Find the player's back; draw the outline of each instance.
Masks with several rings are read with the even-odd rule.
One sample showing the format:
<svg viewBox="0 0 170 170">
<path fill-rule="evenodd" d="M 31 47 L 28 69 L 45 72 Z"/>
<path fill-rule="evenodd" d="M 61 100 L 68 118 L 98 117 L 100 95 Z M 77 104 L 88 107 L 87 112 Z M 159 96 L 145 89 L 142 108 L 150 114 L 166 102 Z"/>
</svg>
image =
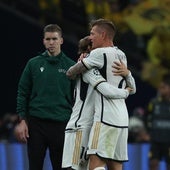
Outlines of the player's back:
<svg viewBox="0 0 170 170">
<path fill-rule="evenodd" d="M 114 76 L 112 70 L 113 72 L 113 70 L 112 66 L 114 61 L 116 61 L 120 62 L 120 60 L 125 63 L 126 66 L 127 64 L 127 60 L 125 55 L 121 50 L 116 47 L 107 47 L 103 48 L 98 48 L 94 50 L 90 53 L 89 57 L 86 58 L 82 61 L 87 68 L 90 69 L 96 67 L 100 70 L 101 75 L 110 83 L 116 87 L 118 87 L 120 88 L 124 86 L 125 88 L 125 81 L 121 80 L 124 78 L 121 76 Z"/>
<path fill-rule="evenodd" d="M 94 101 L 95 97 L 93 93 L 94 93 L 94 90 L 92 86 L 91 86 L 83 80 L 83 76 L 81 74 L 77 81 L 75 89 L 76 98 L 75 103 L 72 109 L 72 113 L 69 121 L 67 125 L 66 130 L 68 129 L 70 130 L 82 128 L 86 127 L 90 127 L 92 124 L 93 117 L 94 111 L 94 103 L 90 101 Z"/>
<path fill-rule="evenodd" d="M 89 57 L 83 60 L 84 65 L 85 64 L 87 68 L 91 69 L 91 68 L 95 67 L 99 68 L 101 75 L 110 83 L 116 87 L 121 88 L 125 88 L 126 84 L 126 83 L 125 79 L 121 76 L 114 76 L 112 70 L 113 72 L 113 70 L 112 66 L 114 61 L 123 61 L 127 66 L 127 60 L 125 54 L 120 50 L 116 47 L 108 47 L 104 48 L 98 48 L 94 50 L 90 53 Z M 128 114 L 126 106 L 125 101 L 124 99 L 106 99 L 102 94 L 98 93 L 96 98 L 95 99 L 95 113 L 94 120 L 97 121 L 101 121 L 111 126 L 119 126 L 121 127 L 128 126 Z"/>
</svg>

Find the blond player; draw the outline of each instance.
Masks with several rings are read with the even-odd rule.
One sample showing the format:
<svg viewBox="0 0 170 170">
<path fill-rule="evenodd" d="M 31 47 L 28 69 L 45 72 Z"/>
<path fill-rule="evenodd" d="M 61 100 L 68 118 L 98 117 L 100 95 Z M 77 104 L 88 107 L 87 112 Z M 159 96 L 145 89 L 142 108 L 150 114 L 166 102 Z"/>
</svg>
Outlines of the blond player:
<svg viewBox="0 0 170 170">
<path fill-rule="evenodd" d="M 122 163 L 128 160 L 127 149 L 128 127 L 128 112 L 125 101 L 124 99 L 109 99 L 105 97 L 101 93 L 97 93 L 95 97 L 95 107 L 93 123 L 89 138 L 88 149 L 87 153 L 90 157 L 89 170 L 104 170 L 107 165 L 109 170 L 122 170 Z M 112 22 L 104 19 L 100 19 L 92 22 L 91 25 L 90 38 L 92 45 L 93 49 L 88 57 L 79 62 L 68 70 L 67 75 L 71 77 L 76 74 L 95 67 L 98 68 L 101 74 L 107 81 L 115 87 L 123 89 L 127 86 L 132 88 L 131 94 L 135 94 L 136 90 L 135 82 L 129 70 L 124 72 L 123 68 L 127 67 L 127 61 L 125 53 L 113 45 L 113 41 L 115 34 L 115 28 Z M 114 66 L 115 70 L 112 70 Z M 113 63 L 115 65 L 112 67 Z"/>
<path fill-rule="evenodd" d="M 72 114 L 70 119 L 67 125 L 65 133 L 65 141 L 63 154 L 63 158 L 62 167 L 66 168 L 77 169 L 87 169 L 88 157 L 86 151 L 87 151 L 87 147 L 88 139 L 91 128 L 93 122 L 94 114 L 94 110 L 96 95 L 97 91 L 99 91 L 102 96 L 107 98 L 118 99 L 122 98 L 125 99 L 129 95 L 129 91 L 131 91 L 131 88 L 136 88 L 134 87 L 129 88 L 125 89 L 122 89 L 115 87 L 110 84 L 107 83 L 105 79 L 101 76 L 99 71 L 97 69 L 93 69 L 88 71 L 82 75 L 80 75 L 77 81 L 76 92 L 76 99 Z M 130 74 L 128 77 L 127 75 L 127 81 L 135 80 L 131 77 L 131 75 Z M 128 72 L 127 68 L 125 66 L 124 68 L 124 72 Z M 129 82 L 129 84 L 134 84 L 131 82 Z"/>
</svg>

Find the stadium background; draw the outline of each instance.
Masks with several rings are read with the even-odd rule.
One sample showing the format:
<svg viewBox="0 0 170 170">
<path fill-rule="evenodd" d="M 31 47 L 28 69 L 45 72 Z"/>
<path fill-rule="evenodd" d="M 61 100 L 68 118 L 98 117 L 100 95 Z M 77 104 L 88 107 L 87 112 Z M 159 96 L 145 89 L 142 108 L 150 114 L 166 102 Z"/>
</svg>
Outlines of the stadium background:
<svg viewBox="0 0 170 170">
<path fill-rule="evenodd" d="M 162 32 L 166 33 L 166 37 L 170 36 L 170 28 L 169 24 L 170 18 L 170 10 L 166 7 L 170 4 L 169 0 L 141 0 L 82 0 L 78 1 L 74 0 L 17 0 L 1 0 L 0 5 L 0 30 L 1 64 L 0 69 L 1 81 L 0 85 L 1 93 L 1 106 L 0 115 L 1 121 L 6 114 L 15 115 L 17 86 L 19 78 L 24 67 L 29 58 L 33 57 L 38 53 L 43 51 L 44 49 L 42 42 L 42 29 L 44 25 L 51 23 L 57 23 L 63 28 L 64 42 L 62 47 L 65 53 L 76 61 L 77 57 L 77 46 L 78 40 L 88 34 L 88 22 L 92 19 L 101 17 L 113 20 L 118 28 L 115 44 L 123 50 L 124 50 L 127 55 L 130 70 L 131 70 L 136 80 L 137 88 L 137 92 L 135 95 L 128 98 L 127 103 L 130 116 L 134 110 L 139 107 L 144 109 L 151 98 L 156 95 L 156 88 L 163 73 L 169 71 L 170 66 L 168 61 L 170 61 L 169 54 L 167 54 L 166 58 L 154 60 L 154 51 L 148 50 L 149 42 L 156 33 L 160 33 L 161 30 L 167 30 Z M 17 166 L 17 170 L 27 163 L 26 157 L 22 158 L 19 152 L 25 152 L 24 146 L 6 141 L 0 139 L 0 170 L 16 170 L 8 167 L 11 161 L 11 167 Z M 147 154 L 148 144 L 130 144 L 128 148 L 131 148 L 130 155 L 130 160 L 137 159 L 136 161 L 132 161 L 125 166 L 125 170 L 130 167 L 134 170 L 147 170 Z M 14 156 L 15 154 L 19 154 L 18 161 L 19 162 L 12 160 L 18 156 Z"/>
</svg>

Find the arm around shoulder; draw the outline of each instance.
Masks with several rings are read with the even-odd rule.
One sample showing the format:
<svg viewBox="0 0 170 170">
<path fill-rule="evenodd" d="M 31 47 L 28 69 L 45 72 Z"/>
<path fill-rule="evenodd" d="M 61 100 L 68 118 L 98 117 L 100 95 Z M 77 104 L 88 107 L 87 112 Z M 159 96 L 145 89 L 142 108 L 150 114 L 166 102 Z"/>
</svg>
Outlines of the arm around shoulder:
<svg viewBox="0 0 170 170">
<path fill-rule="evenodd" d="M 74 65 L 70 67 L 66 73 L 66 74 L 70 79 L 74 79 L 77 75 L 86 71 L 87 70 L 85 66 L 83 65 L 81 61 L 78 62 Z"/>
<path fill-rule="evenodd" d="M 135 80 L 130 71 L 129 71 L 128 75 L 125 77 L 126 79 L 127 86 L 133 90 L 130 91 L 130 95 L 137 93 L 136 92 L 136 84 Z"/>
</svg>

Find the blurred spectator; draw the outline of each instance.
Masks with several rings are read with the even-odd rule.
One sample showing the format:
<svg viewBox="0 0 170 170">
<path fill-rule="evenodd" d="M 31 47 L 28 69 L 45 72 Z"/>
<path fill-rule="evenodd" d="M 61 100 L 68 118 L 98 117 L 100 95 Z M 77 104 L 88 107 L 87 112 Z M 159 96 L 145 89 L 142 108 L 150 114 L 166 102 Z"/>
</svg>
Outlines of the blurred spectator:
<svg viewBox="0 0 170 170">
<path fill-rule="evenodd" d="M 10 142 L 8 143 L 13 142 L 17 142 L 17 141 L 14 135 L 14 128 L 16 124 L 18 119 L 18 115 L 13 113 L 5 113 L 3 117 L 0 120 L 0 141 L 3 142 L 8 142 L 6 143 Z"/>
<path fill-rule="evenodd" d="M 86 13 L 88 17 L 88 21 L 94 20 L 100 18 L 105 18 L 105 17 L 109 11 L 110 9 L 109 4 L 107 0 L 84 0 L 85 5 Z"/>
<path fill-rule="evenodd" d="M 130 15 L 135 7 L 136 4 L 140 2 L 138 1 L 140 0 L 131 2 L 132 1 L 116 0 L 108 0 L 109 8 L 109 12 L 106 13 L 105 16 L 108 19 L 113 21 L 118 29 L 117 30 L 115 45 L 116 45 L 123 49 L 127 55 L 130 65 L 134 67 L 133 69 L 134 69 L 139 72 L 142 68 L 142 64 L 145 58 L 146 58 L 145 49 L 146 45 L 145 39 L 143 35 L 138 35 L 133 32 L 129 25 L 129 22 L 125 20 L 126 17 Z"/>
<path fill-rule="evenodd" d="M 4 134 L 3 130 L 4 132 L 3 127 L 3 121 L 1 116 L 0 118 L 0 142 L 3 138 L 3 132 Z"/>
<path fill-rule="evenodd" d="M 156 28 L 154 32 L 152 37 L 149 39 L 147 47 L 147 51 L 148 53 L 149 59 L 153 64 L 157 65 L 161 65 L 166 68 L 170 68 L 170 49 L 169 51 L 170 43 L 170 27 L 167 27 L 161 26 L 157 28 Z"/>
<path fill-rule="evenodd" d="M 167 168 L 167 170 L 170 170 L 170 143 L 170 93 L 170 74 L 165 74 L 162 78 L 162 79 L 159 85 L 158 91 L 158 95 L 153 99 L 149 102 L 147 112 L 147 126 L 150 133 L 151 145 L 149 156 L 150 160 L 150 170 L 157 170 L 160 161 L 164 158 L 166 162 Z"/>
<path fill-rule="evenodd" d="M 58 23 L 58 21 L 61 22 L 62 16 L 62 12 L 60 4 L 60 0 L 47 0 L 49 1 L 43 0 L 38 0 L 39 9 L 41 12 L 40 19 L 41 23 L 45 24 L 48 23 L 52 23 L 57 21 Z"/>
<path fill-rule="evenodd" d="M 148 142 L 150 140 L 149 137 L 149 136 L 146 129 L 144 119 L 145 119 L 145 115 L 144 115 L 145 113 L 143 108 L 139 107 L 138 107 L 136 108 L 135 108 L 132 115 L 130 116 L 129 121 L 129 133 L 128 142 L 133 143 L 144 142 Z"/>
<path fill-rule="evenodd" d="M 148 60 L 144 63 L 143 67 L 142 76 L 143 80 L 145 80 L 149 82 L 152 86 L 157 88 L 158 87 L 160 82 L 163 75 L 164 74 L 169 72 L 170 70 L 170 49 L 169 51 L 170 43 L 170 27 L 167 27 L 161 26 L 157 28 L 156 28 L 151 37 L 148 41 L 147 46 L 147 50 Z"/>
</svg>

